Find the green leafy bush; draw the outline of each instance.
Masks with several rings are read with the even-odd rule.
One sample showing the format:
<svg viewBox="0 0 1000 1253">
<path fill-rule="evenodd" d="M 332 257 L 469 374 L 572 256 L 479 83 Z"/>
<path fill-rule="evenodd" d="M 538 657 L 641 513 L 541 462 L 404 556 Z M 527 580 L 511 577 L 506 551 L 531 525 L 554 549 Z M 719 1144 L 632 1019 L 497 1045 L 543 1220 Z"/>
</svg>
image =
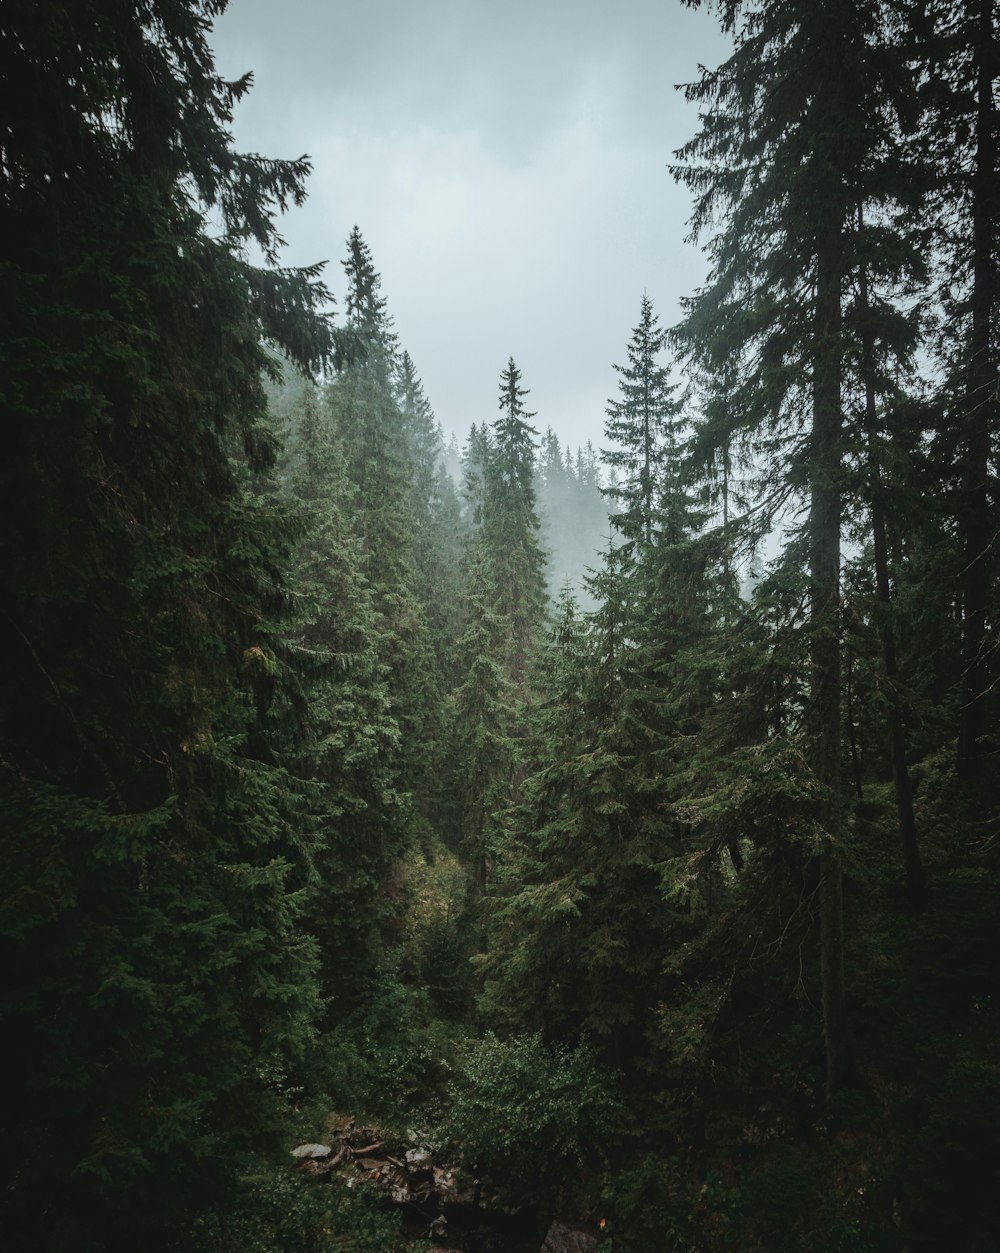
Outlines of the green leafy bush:
<svg viewBox="0 0 1000 1253">
<path fill-rule="evenodd" d="M 239 1204 L 234 1211 L 203 1218 L 192 1234 L 190 1247 L 215 1253 L 338 1253 L 394 1253 L 406 1249 L 414 1253 L 425 1246 L 408 1246 L 402 1238 L 398 1215 L 386 1212 L 375 1195 L 364 1186 L 349 1190 L 339 1179 L 313 1180 L 287 1167 L 265 1167 L 244 1178 Z"/>
<path fill-rule="evenodd" d="M 632 1167 L 618 1171 L 609 1179 L 602 1198 L 602 1212 L 606 1217 L 610 1238 L 606 1253 L 642 1253 L 646 1250 L 659 1249 L 666 1253 L 678 1253 L 692 1247 L 687 1235 L 687 1213 L 692 1201 L 691 1184 L 676 1161 L 648 1154 Z"/>
<path fill-rule="evenodd" d="M 368 985 L 366 1000 L 323 1035 L 318 1043 L 313 1064 L 318 1087 L 326 1093 L 333 1107 L 361 1116 L 385 1119 L 399 1118 L 400 1111 L 420 1107 L 441 1097 L 450 1068 L 450 1056 L 454 1048 L 451 1038 L 458 1030 L 435 1019 L 430 1001 L 421 989 L 406 986 L 389 955 Z"/>
<path fill-rule="evenodd" d="M 597 1065 L 588 1047 L 546 1049 L 538 1033 L 502 1041 L 491 1033 L 470 1047 L 450 1088 L 451 1110 L 444 1128 L 446 1138 L 459 1148 L 469 1169 L 494 1181 L 500 1186 L 531 1193 L 548 1192 L 576 1168 L 600 1164 L 604 1144 L 617 1126 L 620 1110 L 614 1077 Z"/>
</svg>

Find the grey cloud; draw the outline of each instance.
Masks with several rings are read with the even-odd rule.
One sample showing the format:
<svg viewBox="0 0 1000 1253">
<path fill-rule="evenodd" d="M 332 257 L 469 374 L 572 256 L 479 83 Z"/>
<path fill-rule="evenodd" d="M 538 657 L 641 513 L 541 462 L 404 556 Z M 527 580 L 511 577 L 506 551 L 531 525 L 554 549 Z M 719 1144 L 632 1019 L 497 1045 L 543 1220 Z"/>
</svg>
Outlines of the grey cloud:
<svg viewBox="0 0 1000 1253">
<path fill-rule="evenodd" d="M 273 155 L 313 155 L 308 204 L 284 220 L 289 264 L 332 258 L 327 282 L 337 291 L 344 238 L 357 222 L 372 248 L 402 340 L 413 356 L 445 428 L 463 434 L 471 422 L 494 417 L 496 378 L 511 353 L 521 365 L 542 425 L 551 423 L 564 440 L 601 442 L 605 403 L 617 384 L 611 362 L 620 361 L 646 289 L 666 322 L 676 318 L 678 299 L 700 281 L 705 269 L 699 254 L 682 244 L 690 202 L 665 171 L 673 150 L 693 132 L 698 118 L 672 86 L 726 53 L 711 15 L 685 9 L 678 0 L 627 0 L 615 6 L 590 0 L 561 3 L 369 0 L 354 5 L 234 0 L 213 39 L 222 73 L 256 70 L 256 87 L 239 109 L 234 128 L 238 145 Z"/>
</svg>

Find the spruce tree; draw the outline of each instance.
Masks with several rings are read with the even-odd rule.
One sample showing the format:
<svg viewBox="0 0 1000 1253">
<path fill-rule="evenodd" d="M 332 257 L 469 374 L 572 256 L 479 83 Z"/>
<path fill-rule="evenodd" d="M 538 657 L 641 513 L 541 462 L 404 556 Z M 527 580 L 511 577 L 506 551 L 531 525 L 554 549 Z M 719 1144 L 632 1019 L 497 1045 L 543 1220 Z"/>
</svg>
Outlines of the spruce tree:
<svg viewBox="0 0 1000 1253">
<path fill-rule="evenodd" d="M 605 433 L 611 446 L 601 452 L 604 463 L 618 472 L 617 483 L 607 494 L 614 504 L 614 524 L 629 544 L 648 547 L 652 544 L 654 510 L 664 457 L 676 451 L 675 426 L 679 408 L 667 370 L 659 358 L 665 346 L 666 334 L 659 324 L 650 299 L 643 294 L 639 321 L 627 347 L 627 364 L 614 366 L 619 375 L 619 397 L 608 403 Z"/>
<path fill-rule="evenodd" d="M 452 789 L 459 803 L 460 838 L 458 846 L 469 869 L 474 900 L 486 890 L 502 825 L 502 816 L 511 799 L 519 756 L 516 742 L 522 710 L 506 668 L 510 627 L 493 606 L 494 592 L 482 547 L 473 540 L 466 611 L 467 625 L 457 649 L 462 679 L 450 698 Z"/>
<path fill-rule="evenodd" d="M 998 570 L 990 477 L 1000 419 L 996 327 L 1000 290 L 996 276 L 1000 257 L 1000 179 L 997 172 L 999 119 L 996 96 L 998 36 L 995 6 L 988 0 L 965 0 L 956 4 L 937 3 L 914 9 L 910 17 L 914 33 L 914 71 L 920 83 L 923 111 L 921 137 L 937 175 L 930 205 L 936 230 L 939 289 L 942 297 L 943 326 L 937 347 L 943 370 L 941 437 L 936 454 L 953 470 L 952 507 L 963 547 L 959 593 L 962 607 L 962 670 L 958 722 L 958 770 L 965 780 L 985 780 L 990 737 L 995 731 L 995 706 L 991 696 L 996 684 L 995 648 L 989 643 L 995 630 Z"/>
<path fill-rule="evenodd" d="M 445 463 L 446 455 L 442 434 L 409 353 L 402 352 L 396 379 L 397 397 L 410 464 L 410 514 L 413 523 L 412 546 L 416 577 L 415 591 L 425 613 L 437 663 L 439 691 L 446 691 L 453 676 L 455 647 L 461 629 L 460 608 L 463 598 L 462 560 L 464 532 L 459 494 Z"/>
<path fill-rule="evenodd" d="M 289 465 L 285 486 L 306 519 L 307 529 L 296 549 L 292 584 L 299 608 L 287 638 L 305 684 L 307 733 L 295 759 L 296 772 L 313 783 L 304 817 L 316 831 L 315 867 L 317 879 L 307 917 L 318 943 L 327 1028 L 361 1005 L 380 960 L 380 938 L 390 933 L 396 914 L 385 888 L 394 875 L 399 842 L 387 839 L 386 832 L 406 829 L 406 803 L 398 788 L 399 726 L 393 714 L 388 668 L 379 653 L 374 593 L 363 574 L 363 553 L 349 514 L 352 498 L 337 437 L 317 389 L 306 385 L 295 404 L 284 452 Z"/>
<path fill-rule="evenodd" d="M 410 812 L 415 819 L 426 818 L 428 794 L 433 790 L 433 770 L 422 745 L 433 740 L 438 701 L 434 664 L 425 612 L 419 598 L 415 553 L 416 519 L 412 484 L 414 468 L 407 428 L 397 400 L 399 346 L 371 254 L 357 227 L 353 229 L 343 265 L 349 283 L 345 301 L 345 349 L 335 378 L 326 386 L 326 400 L 343 453 L 350 494 L 349 511 L 361 548 L 363 574 L 371 590 L 375 615 L 374 630 L 380 664 L 384 666 L 399 734 L 397 787 L 417 804 Z M 392 822 L 388 828 L 401 851 L 415 828 Z"/>
<path fill-rule="evenodd" d="M 455 793 L 461 797 L 461 843 L 470 866 L 475 897 L 484 893 L 503 828 L 504 813 L 515 798 L 523 772 L 523 720 L 530 694 L 530 672 L 545 610 L 544 558 L 538 541 L 539 523 L 535 507 L 535 446 L 518 369 L 512 360 L 501 377 L 500 405 L 505 413 L 495 424 L 472 428 L 465 454 L 465 496 L 473 528 L 467 540 L 465 630 L 458 647 L 460 677 L 451 701 L 451 735 Z"/>
<path fill-rule="evenodd" d="M 846 1085 L 850 1071 L 843 958 L 842 853 L 846 827 L 841 771 L 842 679 L 840 604 L 841 535 L 846 493 L 845 464 L 857 432 L 845 422 L 845 395 L 851 384 L 850 324 L 844 319 L 847 289 L 865 241 L 857 227 L 857 206 L 875 206 L 882 222 L 878 263 L 891 274 L 900 254 L 892 221 L 906 180 L 892 139 L 906 123 L 908 73 L 902 56 L 891 47 L 894 30 L 882 5 L 860 5 L 848 0 L 823 8 L 779 0 L 724 5 L 723 24 L 738 35 L 734 54 L 687 91 L 690 97 L 708 106 L 700 135 L 683 149 L 679 175 L 698 195 L 693 223 L 696 233 L 723 218 L 709 249 L 714 266 L 708 283 L 690 302 L 679 337 L 693 363 L 716 377 L 736 375 L 723 440 L 748 434 L 774 508 L 793 498 L 807 509 L 801 545 L 788 549 L 806 560 L 809 578 L 809 672 L 805 727 L 816 797 L 812 812 L 820 848 L 815 867 L 818 882 L 823 1016 L 829 1093 Z"/>
<path fill-rule="evenodd" d="M 664 901 L 660 863 L 666 858 L 668 825 L 660 775 L 650 758 L 636 751 L 624 705 L 632 652 L 620 560 L 622 549 L 612 550 L 596 587 L 602 603 L 590 622 L 579 617 L 573 596 L 564 589 L 540 657 L 537 700 L 530 717 L 526 776 L 511 814 L 501 852 L 489 924 L 490 948 L 481 966 L 486 980 L 482 1003 L 490 1021 L 507 1030 L 541 1030 L 550 1042 L 591 1038 L 615 1065 L 632 1064 L 642 1048 L 650 1011 L 662 987 L 660 975 L 674 912 Z"/>
<path fill-rule="evenodd" d="M 512 358 L 501 375 L 499 405 L 503 415 L 492 424 L 492 443 L 484 469 L 481 538 L 487 554 L 495 611 L 505 623 L 509 634 L 506 668 L 511 681 L 520 689 L 526 682 L 530 656 L 543 623 L 546 605 L 545 572 L 546 558 L 539 541 L 539 529 L 534 482 L 536 429 L 529 422 L 536 415 L 525 410 L 523 402 L 529 391 L 520 386 L 521 374 Z"/>
<path fill-rule="evenodd" d="M 302 198 L 307 161 L 275 161 L 234 153 L 228 136 L 233 107 L 250 83 L 219 78 L 206 42 L 209 20 L 223 5 L 154 0 L 142 6 L 21 7 L 4 15 L 2 74 L 6 98 L 32 104 L 12 113 L 5 127 L 2 193 L 4 417 L 11 436 L 2 465 L 3 644 L 10 667 L 0 727 L 4 858 L 2 917 L 5 1033 L 15 1088 L 4 1112 L 4 1231 L 21 1247 L 78 1250 L 168 1246 L 200 1203 L 222 1203 L 240 1152 L 271 1135 L 284 1083 L 309 1040 L 316 993 L 314 948 L 301 925 L 315 840 L 301 820 L 303 792 L 284 764 L 289 734 L 275 719 L 295 688 L 279 638 L 290 609 L 285 571 L 300 523 L 271 491 L 274 442 L 263 421 L 266 336 L 302 365 L 315 366 L 330 346 L 315 272 L 251 267 L 242 247 L 253 242 L 274 262 L 277 212 Z M 208 211 L 221 215 L 222 233 L 205 230 Z"/>
</svg>

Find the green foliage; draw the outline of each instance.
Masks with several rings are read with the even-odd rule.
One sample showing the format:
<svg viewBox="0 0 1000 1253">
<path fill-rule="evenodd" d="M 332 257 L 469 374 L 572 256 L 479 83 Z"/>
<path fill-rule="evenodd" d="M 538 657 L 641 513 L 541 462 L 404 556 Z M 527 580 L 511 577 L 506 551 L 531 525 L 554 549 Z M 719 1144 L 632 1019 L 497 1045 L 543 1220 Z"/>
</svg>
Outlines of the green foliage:
<svg viewBox="0 0 1000 1253">
<path fill-rule="evenodd" d="M 989 3 L 730 0 L 720 8 L 733 53 L 686 91 L 701 108 L 701 131 L 679 156 L 713 268 L 670 338 L 687 374 L 683 409 L 661 357 L 668 341 L 646 296 L 606 415 L 614 539 L 587 589 L 593 612 L 559 596 L 548 637 L 541 496 L 589 537 L 600 477 L 591 447 L 571 458 L 550 431 L 539 448 L 515 361 L 501 375 L 498 422 L 471 431 L 463 503 L 413 360 L 401 350 L 370 250 L 356 227 L 348 240 L 344 326 L 332 336 L 317 268 L 278 270 L 276 215 L 301 199 L 308 165 L 234 154 L 231 111 L 249 85 L 217 77 L 205 36 L 222 3 L 164 0 L 110 10 L 85 1 L 5 13 L 1 79 L 10 99 L 33 102 L 6 125 L 0 181 L 0 370 L 6 446 L 0 462 L 1 649 L 6 663 L 0 746 L 2 1009 L 12 1091 L 3 1116 L 3 1232 L 25 1247 L 76 1253 L 123 1248 L 363 1251 L 404 1248 L 398 1226 L 368 1193 L 268 1165 L 264 1154 L 319 1101 L 392 1122 L 421 1109 L 473 1174 L 530 1203 L 592 1209 L 601 1168 L 612 1249 L 842 1253 L 998 1248 L 997 802 L 987 756 L 995 746 L 996 531 L 989 518 L 996 409 L 995 15 Z M 932 891 L 921 914 L 898 888 L 906 774 Z M 739 601 L 735 572 L 770 531 L 781 551 Z M 927 401 L 901 382 L 932 356 L 940 372 Z M 330 367 L 321 385 L 293 381 L 291 364 Z M 471 1039 L 477 1014 L 511 1038 Z"/>
<path fill-rule="evenodd" d="M 466 865 L 442 845 L 436 845 L 428 856 L 416 855 L 410 858 L 404 869 L 408 905 L 403 940 L 402 966 L 409 981 L 426 991 L 436 1012 L 451 1021 L 467 1020 L 473 1005 L 474 986 L 471 956 L 473 931 L 468 894 L 468 871 Z"/>
<path fill-rule="evenodd" d="M 412 362 L 400 358 L 398 342 L 369 248 L 356 227 L 350 237 L 344 267 L 349 286 L 346 299 L 348 348 L 323 393 L 328 419 L 343 459 L 347 489 L 340 501 L 357 541 L 361 573 L 370 593 L 372 614 L 368 640 L 379 665 L 398 739 L 388 763 L 398 791 L 407 798 L 406 821 L 398 812 L 388 824 L 398 842 L 393 853 L 400 853 L 434 815 L 439 800 L 434 747 L 441 739 L 443 682 L 440 652 L 448 644 L 431 636 L 431 620 L 446 631 L 454 622 L 434 606 L 438 590 L 429 582 L 440 570 L 455 542 L 447 533 L 448 508 L 454 504 L 434 470 L 441 445 Z"/>
<path fill-rule="evenodd" d="M 483 492 L 479 537 L 487 567 L 491 606 L 508 634 L 504 669 L 515 687 L 524 687 L 531 655 L 543 622 L 546 608 L 545 571 L 546 558 L 540 546 L 534 479 L 537 430 L 529 422 L 536 415 L 523 409 L 528 389 L 520 387 L 521 373 L 512 358 L 501 375 L 499 404 L 502 414 L 492 426 L 492 441 L 485 447 L 486 455 L 483 467 Z"/>
<path fill-rule="evenodd" d="M 204 5 L 164 0 L 132 9 L 83 4 L 55 11 L 22 6 L 4 17 L 3 84 L 40 105 L 11 122 L 3 148 L 1 269 L 19 299 L 3 301 L 4 428 L 12 432 L 2 466 L 3 651 L 10 669 L 0 733 L 5 878 L 0 913 L 5 979 L 3 1017 L 17 1089 L 4 1111 L 4 1227 L 24 1243 L 52 1249 L 165 1244 L 205 1194 L 227 1191 L 232 1153 L 272 1136 L 287 1100 L 284 1078 L 310 1046 L 317 1002 L 315 945 L 302 924 L 317 841 L 303 818 L 308 787 L 287 768 L 301 729 L 288 716 L 300 694 L 281 636 L 292 612 L 286 573 L 302 520 L 272 494 L 275 443 L 264 421 L 265 335 L 303 366 L 319 365 L 331 345 L 316 271 L 255 270 L 241 252 L 253 240 L 274 264 L 277 213 L 302 197 L 308 164 L 241 156 L 230 149 L 231 108 L 249 84 L 219 79 L 207 45 Z M 209 208 L 221 213 L 222 235 L 203 229 Z"/>
<path fill-rule="evenodd" d="M 693 1180 L 686 1177 L 675 1159 L 666 1159 L 649 1154 L 633 1165 L 620 1168 L 609 1177 L 601 1201 L 601 1211 L 606 1217 L 608 1240 L 602 1247 L 613 1253 L 641 1253 L 645 1250 L 657 1249 L 667 1253 L 679 1253 L 693 1247 L 688 1236 L 690 1226 L 687 1215 L 694 1198 Z"/>
<path fill-rule="evenodd" d="M 191 1229 L 186 1247 L 201 1253 L 305 1253 L 394 1253 L 406 1249 L 418 1253 L 428 1247 L 421 1242 L 414 1244 L 403 1240 L 398 1214 L 390 1214 L 366 1186 L 349 1189 L 338 1177 L 320 1181 L 286 1167 L 260 1167 L 242 1177 L 236 1203 L 228 1213 L 203 1216 Z"/>
<path fill-rule="evenodd" d="M 659 359 L 667 339 L 654 312 L 652 300 L 643 295 L 640 319 L 627 348 L 628 364 L 614 366 L 619 376 L 619 397 L 608 404 L 605 432 L 612 446 L 603 452 L 603 461 L 616 472 L 615 485 L 605 491 L 614 504 L 612 520 L 629 549 L 648 547 L 652 542 L 657 499 L 674 472 L 672 461 L 676 458 L 679 405 L 666 368 Z"/>
<path fill-rule="evenodd" d="M 451 1072 L 455 1046 L 456 1027 L 436 1019 L 427 991 L 403 979 L 399 969 L 399 953 L 388 953 L 368 978 L 358 1007 L 339 1016 L 338 1021 L 317 1040 L 311 1059 L 316 1086 L 327 1094 L 335 1107 L 361 1116 L 393 1121 L 400 1118 L 408 1111 L 436 1106 Z"/>
<path fill-rule="evenodd" d="M 600 1165 L 607 1140 L 616 1130 L 622 1112 L 614 1076 L 597 1066 L 590 1050 L 583 1044 L 571 1051 L 563 1047 L 546 1048 L 538 1034 L 502 1040 L 490 1033 L 469 1047 L 451 1089 L 452 1104 L 444 1128 L 445 1139 L 461 1152 L 468 1171 L 486 1176 L 507 1190 L 539 1196 L 549 1193 L 571 1170 L 594 1170 Z"/>
</svg>

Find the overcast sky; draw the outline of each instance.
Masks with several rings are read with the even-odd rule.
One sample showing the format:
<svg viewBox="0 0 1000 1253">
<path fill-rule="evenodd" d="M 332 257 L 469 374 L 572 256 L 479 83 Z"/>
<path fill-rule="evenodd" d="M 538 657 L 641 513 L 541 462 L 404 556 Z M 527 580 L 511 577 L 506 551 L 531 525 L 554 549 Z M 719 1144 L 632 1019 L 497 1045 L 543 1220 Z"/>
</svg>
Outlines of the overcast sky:
<svg viewBox="0 0 1000 1253">
<path fill-rule="evenodd" d="M 218 69 L 231 78 L 252 69 L 256 85 L 236 111 L 237 146 L 272 157 L 309 154 L 314 164 L 306 204 L 283 219 L 288 265 L 327 259 L 326 284 L 341 297 L 346 237 L 356 223 L 371 249 L 402 344 L 412 356 L 439 421 L 462 440 L 470 424 L 497 417 L 498 378 L 510 355 L 519 363 L 539 428 L 551 425 L 565 443 L 603 442 L 604 410 L 645 290 L 668 325 L 678 318 L 678 300 L 701 282 L 706 268 L 701 252 L 684 242 L 691 198 L 667 172 L 674 150 L 696 132 L 697 114 L 673 85 L 696 78 L 698 63 L 714 66 L 728 53 L 712 12 L 688 10 L 679 0 L 494 0 L 284 0 L 232 0 L 213 37 Z"/>
</svg>

